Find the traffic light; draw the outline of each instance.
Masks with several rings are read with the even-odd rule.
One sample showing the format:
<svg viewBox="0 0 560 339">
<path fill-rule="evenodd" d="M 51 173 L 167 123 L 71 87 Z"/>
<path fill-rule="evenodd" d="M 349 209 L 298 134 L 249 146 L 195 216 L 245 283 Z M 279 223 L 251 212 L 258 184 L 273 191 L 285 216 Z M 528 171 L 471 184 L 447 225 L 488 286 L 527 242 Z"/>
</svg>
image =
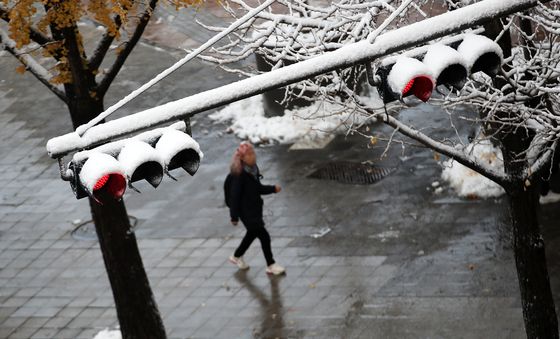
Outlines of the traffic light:
<svg viewBox="0 0 560 339">
<path fill-rule="evenodd" d="M 440 44 L 434 44 L 429 47 L 422 61 L 429 69 L 436 80 L 436 86 L 443 85 L 457 89 L 461 89 L 466 82 L 469 68 L 466 61 L 458 51 L 446 45 Z"/>
<path fill-rule="evenodd" d="M 385 67 L 379 68 L 377 74 L 381 80 L 381 84 L 378 88 L 380 94 L 385 103 L 401 99 L 407 96 L 412 95 L 425 102 L 429 99 L 435 85 L 434 80 L 428 67 L 420 61 L 414 58 L 402 56 L 398 58 L 395 64 Z"/>
<path fill-rule="evenodd" d="M 457 49 L 458 53 L 461 54 L 466 61 L 470 74 L 473 74 L 481 71 L 492 77 L 496 76 L 503 62 L 503 52 L 500 46 L 494 41 L 486 37 L 481 35 L 467 34 Z"/>
<path fill-rule="evenodd" d="M 165 172 L 174 179 L 168 172 L 181 167 L 192 176 L 196 173 L 203 155 L 197 142 L 187 134 L 179 130 L 171 128 L 162 128 L 157 130 L 146 132 L 135 137 L 108 143 L 93 149 L 76 153 L 68 166 L 68 174 L 73 191 L 78 199 L 89 196 L 101 204 L 109 199 L 121 199 L 128 185 L 133 188 L 132 183 L 141 180 L 145 180 L 155 188 L 161 183 Z"/>
<path fill-rule="evenodd" d="M 176 130 L 170 129 L 163 133 L 161 137 L 156 144 L 156 149 L 161 155 L 167 171 L 182 167 L 189 175 L 194 175 L 198 169 L 202 155 L 199 144 L 187 134 Z"/>
<path fill-rule="evenodd" d="M 124 167 L 126 176 L 131 183 L 139 180 L 144 179 L 155 188 L 161 183 L 164 173 L 164 163 L 161 154 L 149 144 L 143 141 L 137 140 L 130 140 L 125 145 L 118 156 L 118 160 Z"/>
<path fill-rule="evenodd" d="M 377 69 L 375 82 L 379 93 L 385 104 L 412 95 L 425 102 L 429 99 L 433 90 L 436 86 L 443 85 L 450 88 L 461 89 L 464 85 L 468 76 L 478 72 L 483 72 L 492 77 L 496 76 L 503 62 L 503 52 L 498 44 L 485 36 L 472 34 L 465 34 L 456 49 L 441 43 L 437 43 L 421 49 L 424 53 L 407 53 L 416 57 L 402 56 L 391 58 L 392 62 L 382 62 L 382 66 Z"/>
<path fill-rule="evenodd" d="M 119 199 L 124 195 L 127 180 L 123 166 L 114 158 L 108 154 L 93 152 L 83 164 L 79 172 L 79 182 L 77 179 L 75 183 L 80 185 L 79 191 L 87 194 L 97 201 L 101 202 L 108 198 L 113 199 Z"/>
</svg>

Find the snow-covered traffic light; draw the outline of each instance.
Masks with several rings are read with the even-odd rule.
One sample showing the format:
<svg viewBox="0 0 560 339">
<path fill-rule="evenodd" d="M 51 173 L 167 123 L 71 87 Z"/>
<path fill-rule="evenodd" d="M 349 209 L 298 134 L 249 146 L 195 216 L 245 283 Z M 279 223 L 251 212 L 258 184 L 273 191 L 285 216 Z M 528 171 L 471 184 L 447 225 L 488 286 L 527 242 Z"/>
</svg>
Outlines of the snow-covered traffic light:
<svg viewBox="0 0 560 339">
<path fill-rule="evenodd" d="M 467 34 L 457 49 L 458 53 L 465 59 L 470 75 L 481 71 L 492 77 L 496 76 L 503 62 L 503 52 L 500 46 L 494 41 L 486 37 L 481 35 Z"/>
<path fill-rule="evenodd" d="M 440 44 L 434 44 L 429 47 L 422 61 L 428 68 L 436 80 L 436 86 L 440 85 L 444 85 L 458 89 L 461 89 L 465 84 L 468 73 L 468 68 L 466 60 L 461 55 L 458 51 L 446 45 Z"/>
<path fill-rule="evenodd" d="M 423 53 L 406 53 L 415 57 L 397 56 L 383 61 L 377 71 L 375 84 L 382 98 L 385 103 L 401 99 L 412 94 L 424 102 L 429 99 L 433 90 L 436 86 L 443 85 L 449 88 L 460 89 L 465 85 L 468 76 L 478 72 L 483 72 L 492 77 L 496 76 L 503 62 L 503 52 L 498 44 L 485 36 L 472 34 L 465 34 L 456 49 L 441 43 L 438 43 L 420 48 Z"/>
<path fill-rule="evenodd" d="M 133 139 L 128 141 L 124 146 L 118 156 L 118 160 L 123 166 L 129 182 L 133 182 L 144 179 L 155 188 L 161 183 L 164 173 L 164 164 L 162 156 L 150 145 L 143 141 Z"/>
<path fill-rule="evenodd" d="M 429 99 L 435 85 L 434 80 L 428 67 L 420 61 L 414 58 L 402 56 L 398 58 L 395 64 L 385 67 L 380 68 L 377 73 L 381 80 L 381 85 L 377 87 L 385 103 L 401 99 L 407 96 L 412 95 L 425 102 Z"/>
<path fill-rule="evenodd" d="M 182 168 L 192 176 L 197 172 L 203 155 L 197 142 L 185 132 L 172 128 L 163 128 L 147 132 L 134 137 L 105 144 L 94 149 L 75 153 L 68 167 L 67 175 L 77 199 L 89 196 L 101 204 L 108 199 L 121 199 L 128 185 L 133 188 L 132 183 L 141 180 L 145 180 L 155 188 L 160 184 L 165 173 L 174 169 Z"/>
<path fill-rule="evenodd" d="M 182 168 L 191 175 L 194 175 L 198 169 L 202 155 L 199 144 L 187 134 L 176 130 L 170 129 L 164 132 L 157 142 L 155 147 L 159 154 L 161 154 L 163 161 L 167 170 L 172 170 L 178 168 Z"/>
<path fill-rule="evenodd" d="M 85 193 L 97 201 L 101 203 L 107 199 L 120 199 L 123 195 L 126 189 L 127 180 L 123 166 L 114 158 L 108 154 L 93 152 L 83 164 L 80 169 L 79 174 L 76 178 L 75 184 L 81 187 L 76 187 L 75 191 L 79 190 L 81 194 Z"/>
</svg>

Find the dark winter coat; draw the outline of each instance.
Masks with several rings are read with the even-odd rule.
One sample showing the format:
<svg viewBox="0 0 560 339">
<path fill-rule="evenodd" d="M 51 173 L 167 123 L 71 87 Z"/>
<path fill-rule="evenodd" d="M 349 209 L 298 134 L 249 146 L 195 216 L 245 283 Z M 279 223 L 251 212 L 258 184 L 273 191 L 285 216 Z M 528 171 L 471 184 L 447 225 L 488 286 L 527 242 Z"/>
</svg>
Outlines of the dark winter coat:
<svg viewBox="0 0 560 339">
<path fill-rule="evenodd" d="M 232 174 L 230 191 L 231 196 L 230 205 L 230 216 L 232 221 L 237 221 L 240 219 L 245 223 L 259 222 L 262 221 L 263 215 L 263 201 L 260 195 L 275 193 L 275 186 L 271 185 L 265 185 L 261 184 L 260 179 L 262 177 L 257 171 L 257 177 L 244 170 L 239 176 L 233 175 Z"/>
</svg>

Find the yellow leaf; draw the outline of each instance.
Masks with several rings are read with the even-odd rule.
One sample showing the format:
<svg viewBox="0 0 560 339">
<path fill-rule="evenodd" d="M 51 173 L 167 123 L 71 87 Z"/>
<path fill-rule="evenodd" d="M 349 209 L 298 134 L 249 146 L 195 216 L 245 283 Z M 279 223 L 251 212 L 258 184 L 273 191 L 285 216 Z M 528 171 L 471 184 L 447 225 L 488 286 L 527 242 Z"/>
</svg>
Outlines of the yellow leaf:
<svg viewBox="0 0 560 339">
<path fill-rule="evenodd" d="M 378 141 L 378 138 L 374 136 L 371 136 L 370 139 L 370 143 L 371 145 L 375 145 Z"/>
<path fill-rule="evenodd" d="M 434 152 L 434 160 L 438 161 L 440 160 L 440 156 L 439 153 Z"/>
<path fill-rule="evenodd" d="M 25 73 L 26 69 L 26 66 L 25 65 L 21 65 L 17 67 L 16 70 L 17 73 L 21 74 Z"/>
</svg>

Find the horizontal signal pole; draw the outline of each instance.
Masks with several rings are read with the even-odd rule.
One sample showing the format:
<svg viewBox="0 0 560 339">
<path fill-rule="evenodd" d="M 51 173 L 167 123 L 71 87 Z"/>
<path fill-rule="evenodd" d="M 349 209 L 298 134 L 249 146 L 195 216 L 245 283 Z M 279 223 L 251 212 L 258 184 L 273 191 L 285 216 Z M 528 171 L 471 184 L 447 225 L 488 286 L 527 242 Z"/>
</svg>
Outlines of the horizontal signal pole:
<svg viewBox="0 0 560 339">
<path fill-rule="evenodd" d="M 372 44 L 365 40 L 347 45 L 335 51 L 329 52 L 304 61 L 197 94 L 92 127 L 81 137 L 75 132 L 50 139 L 46 146 L 49 157 L 60 158 L 72 152 L 90 148 L 141 130 L 177 120 L 259 94 L 339 69 L 343 69 L 366 62 L 425 43 L 435 39 L 459 32 L 470 27 L 481 25 L 494 19 L 528 9 L 537 5 L 540 0 L 484 0 L 477 3 L 390 31 L 377 37 Z"/>
</svg>

